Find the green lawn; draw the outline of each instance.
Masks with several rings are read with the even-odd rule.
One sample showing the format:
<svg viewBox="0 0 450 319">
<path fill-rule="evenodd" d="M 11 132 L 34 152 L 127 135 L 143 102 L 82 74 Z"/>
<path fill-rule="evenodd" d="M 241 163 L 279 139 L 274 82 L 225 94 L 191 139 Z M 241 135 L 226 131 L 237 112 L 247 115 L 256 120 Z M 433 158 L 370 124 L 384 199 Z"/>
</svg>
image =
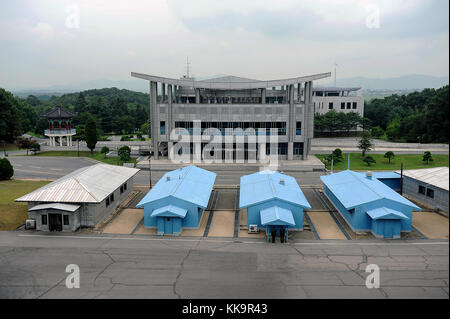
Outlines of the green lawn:
<svg viewBox="0 0 450 319">
<path fill-rule="evenodd" d="M 118 157 L 113 157 L 105 158 L 105 155 L 99 152 L 94 152 L 92 153 L 88 151 L 80 151 L 79 153 L 80 157 L 86 157 L 90 158 L 109 164 L 114 165 L 118 165 L 122 166 L 123 162 L 119 160 L 118 161 Z M 32 156 L 58 156 L 73 157 L 77 157 L 79 152 L 75 151 L 47 151 L 45 152 L 41 152 Z M 131 158 L 128 162 L 136 164 L 136 160 L 135 158 Z"/>
<path fill-rule="evenodd" d="M 15 229 L 24 223 L 27 217 L 27 203 L 18 202 L 14 202 L 14 200 L 32 191 L 49 183 L 49 181 L 25 181 L 9 180 L 7 181 L 0 181 L 0 230 L 13 230 Z"/>
<path fill-rule="evenodd" d="M 361 153 L 350 153 L 350 169 L 355 170 L 387 170 L 385 171 L 394 170 L 399 170 L 402 162 L 403 162 L 403 169 L 409 169 L 428 168 L 442 166 L 449 166 L 449 155 L 432 154 L 433 162 L 431 162 L 427 165 L 422 162 L 423 154 L 403 154 L 395 155 L 395 159 L 391 159 L 390 165 L 387 158 L 384 158 L 384 154 L 366 154 L 372 156 L 375 160 L 377 162 L 368 166 L 362 159 Z M 334 171 L 344 170 L 347 169 L 348 163 L 347 157 L 349 153 L 343 153 L 343 161 L 339 163 L 334 163 Z M 323 154 L 318 154 L 315 156 L 323 162 Z M 331 163 L 327 164 L 327 169 L 330 169 Z"/>
</svg>

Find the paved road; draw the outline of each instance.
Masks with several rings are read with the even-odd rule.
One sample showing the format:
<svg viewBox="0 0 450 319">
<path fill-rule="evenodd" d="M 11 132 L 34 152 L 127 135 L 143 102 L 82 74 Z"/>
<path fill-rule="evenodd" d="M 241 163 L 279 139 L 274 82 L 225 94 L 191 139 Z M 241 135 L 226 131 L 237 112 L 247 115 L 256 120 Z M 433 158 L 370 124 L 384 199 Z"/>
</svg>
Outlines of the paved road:
<svg viewBox="0 0 450 319">
<path fill-rule="evenodd" d="M 97 162 L 86 158 L 66 157 L 45 157 L 21 156 L 15 157 L 11 156 L 9 159 L 14 168 L 14 178 L 21 179 L 56 179 L 84 166 L 92 165 Z M 231 169 L 228 167 L 212 166 L 207 168 L 217 173 L 215 185 L 239 185 L 241 176 L 253 173 L 257 171 L 256 167 L 247 166 L 237 167 Z M 288 174 L 297 178 L 300 185 L 321 185 L 319 177 L 322 173 L 318 172 L 297 172 L 289 171 Z M 158 164 L 158 168 L 152 169 L 152 186 L 170 169 Z M 149 185 L 149 171 L 142 170 L 135 176 L 135 185 Z"/>
<path fill-rule="evenodd" d="M 85 158 L 65 157 L 49 157 L 19 156 L 15 157 L 11 156 L 8 158 L 14 169 L 14 174 L 13 178 L 44 179 L 56 179 L 65 175 L 79 168 L 94 164 L 95 162 Z"/>
<path fill-rule="evenodd" d="M 255 241 L 236 242 L 232 240 L 190 239 L 164 239 L 148 236 L 107 237 L 87 234 L 52 235 L 44 234 L 35 236 L 24 232 L 0 232 L 0 298 L 448 298 L 448 284 L 449 272 L 448 257 L 449 249 L 448 242 L 418 241 L 373 242 L 315 241 L 292 242 L 288 244 L 270 244 L 259 240 Z M 80 289 L 69 289 L 65 287 L 66 276 L 65 269 L 68 264 L 77 264 L 80 268 Z M 368 289 L 365 285 L 367 264 L 377 264 L 380 268 L 380 289 Z"/>
</svg>

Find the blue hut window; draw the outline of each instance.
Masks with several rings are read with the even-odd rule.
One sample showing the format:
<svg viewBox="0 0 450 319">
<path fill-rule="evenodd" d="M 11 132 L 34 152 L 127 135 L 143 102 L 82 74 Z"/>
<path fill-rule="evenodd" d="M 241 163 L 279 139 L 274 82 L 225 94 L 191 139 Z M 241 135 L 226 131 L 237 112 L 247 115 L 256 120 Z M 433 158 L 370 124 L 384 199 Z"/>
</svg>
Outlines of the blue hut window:
<svg viewBox="0 0 450 319">
<path fill-rule="evenodd" d="M 347 211 L 351 214 L 353 214 L 355 211 L 355 209 L 353 208 Z"/>
</svg>

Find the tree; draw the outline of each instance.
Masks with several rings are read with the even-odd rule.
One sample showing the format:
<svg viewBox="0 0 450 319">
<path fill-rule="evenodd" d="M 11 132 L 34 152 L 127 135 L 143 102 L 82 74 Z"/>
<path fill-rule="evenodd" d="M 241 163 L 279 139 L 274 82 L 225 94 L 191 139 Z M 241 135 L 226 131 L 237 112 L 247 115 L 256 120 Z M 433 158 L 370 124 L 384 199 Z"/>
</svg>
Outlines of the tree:
<svg viewBox="0 0 450 319">
<path fill-rule="evenodd" d="M 93 117 L 89 116 L 86 122 L 85 129 L 85 138 L 87 146 L 91 151 L 92 154 L 97 142 L 97 128 L 96 123 Z"/>
<path fill-rule="evenodd" d="M 131 149 L 127 146 L 123 146 L 118 150 L 118 154 L 121 161 L 125 162 L 130 160 Z"/>
<path fill-rule="evenodd" d="M 8 180 L 14 175 L 14 171 L 12 166 L 7 158 L 1 158 L 0 161 L 0 180 Z"/>
<path fill-rule="evenodd" d="M 39 151 L 40 151 L 40 144 L 36 143 L 33 143 L 30 148 L 30 151 L 34 153 L 34 154 Z"/>
<path fill-rule="evenodd" d="M 371 150 L 373 150 L 372 149 L 374 145 L 371 140 L 370 138 L 370 134 L 368 132 L 364 132 L 361 137 L 361 138 L 358 142 L 358 147 L 361 151 L 362 149 L 362 156 L 365 157 L 365 153 Z"/>
<path fill-rule="evenodd" d="M 384 154 L 384 158 L 388 158 L 389 164 L 391 163 L 391 159 L 395 157 L 394 153 L 391 151 L 389 151 Z"/>
<path fill-rule="evenodd" d="M 367 162 L 367 164 L 369 167 L 371 163 L 376 163 L 375 159 L 372 158 L 374 157 L 368 156 L 367 156 L 363 158 L 363 160 L 366 164 Z"/>
<path fill-rule="evenodd" d="M 101 150 L 101 153 L 104 154 L 104 155 L 106 159 L 106 154 L 111 150 L 106 146 L 103 146 Z"/>
<path fill-rule="evenodd" d="M 427 151 L 425 153 L 424 151 L 423 160 L 421 161 L 426 162 L 427 166 L 431 160 L 432 161 L 433 161 L 432 157 L 431 152 Z"/>
<path fill-rule="evenodd" d="M 22 129 L 20 125 L 18 110 L 19 106 L 18 102 L 11 93 L 1 88 L 0 89 L 0 140 L 8 142 L 13 142 L 15 137 L 21 134 Z"/>
<path fill-rule="evenodd" d="M 29 150 L 34 143 L 36 143 L 36 141 L 29 138 L 21 137 L 16 140 L 16 145 L 21 149 L 26 149 L 27 151 L 27 156 Z"/>
<path fill-rule="evenodd" d="M 87 111 L 87 103 L 82 92 L 80 92 L 76 101 L 75 106 L 75 112 L 79 114 L 80 114 Z"/>
<path fill-rule="evenodd" d="M 383 136 L 384 134 L 384 133 L 383 129 L 379 126 L 376 126 L 371 129 L 371 136 L 376 137 L 374 138 L 379 138 Z"/>
</svg>

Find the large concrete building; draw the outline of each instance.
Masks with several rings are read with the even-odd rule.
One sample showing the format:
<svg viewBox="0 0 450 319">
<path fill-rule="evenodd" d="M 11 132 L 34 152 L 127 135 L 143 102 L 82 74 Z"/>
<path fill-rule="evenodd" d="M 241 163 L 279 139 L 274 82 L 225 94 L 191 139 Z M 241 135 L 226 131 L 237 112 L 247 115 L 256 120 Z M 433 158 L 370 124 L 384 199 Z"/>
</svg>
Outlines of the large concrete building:
<svg viewBox="0 0 450 319">
<path fill-rule="evenodd" d="M 168 147 L 170 157 L 180 137 L 176 134 L 201 135 L 211 137 L 215 134 L 236 137 L 235 133 L 229 134 L 230 130 L 242 129 L 245 140 L 242 146 L 234 140 L 226 145 L 232 145 L 231 149 L 223 143 L 219 152 L 215 149 L 208 155 L 222 159 L 235 159 L 242 156 L 244 160 L 253 159 L 253 154 L 256 154 L 256 160 L 263 155 L 276 155 L 280 159 L 306 159 L 310 148 L 310 140 L 314 135 L 313 81 L 331 76 L 330 72 L 286 79 L 265 81 L 229 76 L 199 81 L 189 78 L 176 79 L 132 72 L 132 76 L 149 81 L 150 89 L 150 104 L 152 145 L 153 151 Z M 278 145 L 277 149 L 256 145 L 256 149 L 247 140 L 250 135 L 278 135 Z M 201 154 L 203 159 L 207 138 L 202 137 L 201 144 L 193 142 L 190 146 L 192 154 Z M 266 129 L 269 133 L 259 133 L 257 129 Z M 160 151 L 154 153 L 154 158 L 158 160 Z M 158 99 L 158 92 L 162 94 Z"/>
<path fill-rule="evenodd" d="M 50 231 L 74 231 L 81 227 L 93 227 L 101 221 L 110 213 L 129 195 L 133 188 L 133 178 L 139 169 L 103 164 L 97 164 L 81 168 L 55 181 L 17 199 L 15 201 L 28 203 L 28 219 L 35 221 L 35 230 Z"/>
</svg>

